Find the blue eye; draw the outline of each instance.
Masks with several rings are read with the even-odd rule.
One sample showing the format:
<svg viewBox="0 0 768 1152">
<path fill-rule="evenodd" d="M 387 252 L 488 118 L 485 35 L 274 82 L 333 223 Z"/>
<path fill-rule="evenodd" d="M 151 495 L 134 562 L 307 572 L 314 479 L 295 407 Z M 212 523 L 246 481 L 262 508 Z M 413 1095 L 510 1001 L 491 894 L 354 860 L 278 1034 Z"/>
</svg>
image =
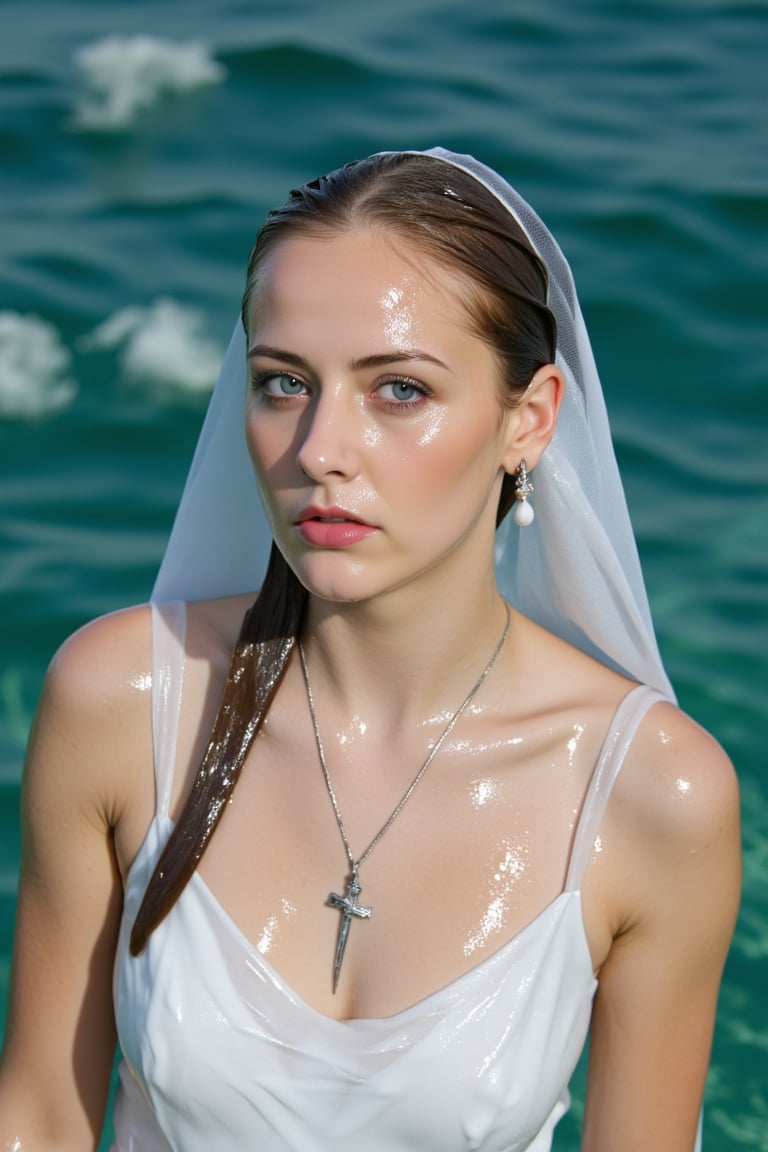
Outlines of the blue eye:
<svg viewBox="0 0 768 1152">
<path fill-rule="evenodd" d="M 406 379 L 387 381 L 379 387 L 379 391 L 385 401 L 391 402 L 395 401 L 401 404 L 413 403 L 425 395 L 425 390 L 414 382 Z M 389 390 L 388 395 L 385 390 Z"/>
<path fill-rule="evenodd" d="M 306 386 L 302 380 L 288 373 L 273 373 L 260 374 L 254 381 L 254 386 L 271 398 L 277 399 L 294 397 L 303 395 L 306 391 Z"/>
</svg>

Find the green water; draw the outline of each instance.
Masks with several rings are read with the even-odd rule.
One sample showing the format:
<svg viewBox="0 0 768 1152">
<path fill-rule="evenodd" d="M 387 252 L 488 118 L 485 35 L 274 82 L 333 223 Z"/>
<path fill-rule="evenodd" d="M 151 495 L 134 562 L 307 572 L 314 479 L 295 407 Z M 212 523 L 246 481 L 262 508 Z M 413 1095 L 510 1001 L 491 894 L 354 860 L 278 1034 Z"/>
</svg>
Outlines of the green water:
<svg viewBox="0 0 768 1152">
<path fill-rule="evenodd" d="M 768 533 L 766 284 L 768 7 L 762 2 L 453 2 L 392 0 L 385 6 L 343 2 L 207 3 L 5 0 L 0 9 L 0 904 L 0 992 L 7 984 L 18 848 L 18 781 L 24 744 L 46 663 L 65 634 L 94 614 L 147 597 L 203 413 L 207 382 L 235 319 L 246 254 L 263 212 L 297 182 L 372 149 L 443 145 L 476 154 L 503 172 L 538 208 L 571 259 L 603 378 L 663 653 L 682 705 L 722 740 L 738 767 L 744 794 L 745 896 L 723 990 L 707 1098 L 705 1149 L 768 1148 L 768 803 L 765 784 Z M 90 102 L 76 52 L 115 33 L 206 44 L 193 90 L 156 94 L 143 109 L 131 109 L 133 96 L 148 96 L 148 83 L 121 79 L 113 61 L 109 97 Z M 562 1125 L 560 1148 L 576 1147 L 576 1116 Z M 120 341 L 98 327 L 117 314 L 127 335 Z M 142 360 L 136 336 L 162 332 Z M 46 336 L 24 324 L 30 314 L 47 322 Z M 170 56 L 160 65 L 169 85 L 175 69 Z"/>
</svg>

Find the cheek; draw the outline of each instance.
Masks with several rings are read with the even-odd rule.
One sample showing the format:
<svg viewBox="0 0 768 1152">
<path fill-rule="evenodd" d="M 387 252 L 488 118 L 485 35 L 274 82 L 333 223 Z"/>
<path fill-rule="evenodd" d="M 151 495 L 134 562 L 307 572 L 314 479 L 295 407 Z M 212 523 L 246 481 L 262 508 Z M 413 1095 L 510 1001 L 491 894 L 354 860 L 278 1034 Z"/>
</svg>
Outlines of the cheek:
<svg viewBox="0 0 768 1152">
<path fill-rule="evenodd" d="M 404 427 L 401 434 L 391 437 L 388 444 L 383 443 L 379 458 L 403 484 L 418 483 L 420 492 L 434 486 L 441 488 L 455 480 L 459 481 L 476 454 L 480 438 L 476 434 L 471 418 L 442 406 L 432 405 L 420 417 L 417 424 Z"/>
<path fill-rule="evenodd" d="M 278 422 L 270 422 L 259 418 L 258 412 L 248 411 L 246 418 L 245 434 L 247 448 L 256 474 L 259 479 L 269 479 L 280 472 L 291 458 L 291 450 L 294 430 L 281 426 Z"/>
<path fill-rule="evenodd" d="M 257 423 L 249 413 L 246 420 L 245 433 L 247 449 L 257 475 L 262 473 L 268 464 L 266 457 L 267 444 L 261 434 Z"/>
<path fill-rule="evenodd" d="M 412 454 L 413 474 L 426 489 L 434 488 L 444 493 L 451 489 L 466 493 L 468 498 L 473 499 L 475 482 L 481 484 L 484 490 L 495 475 L 498 467 L 499 449 L 495 425 L 487 419 L 479 419 L 473 414 L 469 414 L 459 421 L 449 421 L 443 417 L 431 420 L 421 433 L 416 450 Z"/>
<path fill-rule="evenodd" d="M 427 448 L 432 444 L 438 441 L 441 435 L 446 433 L 446 427 L 447 421 L 445 411 L 438 410 L 429 414 L 425 421 L 418 440 L 418 446 L 421 448 Z"/>
</svg>

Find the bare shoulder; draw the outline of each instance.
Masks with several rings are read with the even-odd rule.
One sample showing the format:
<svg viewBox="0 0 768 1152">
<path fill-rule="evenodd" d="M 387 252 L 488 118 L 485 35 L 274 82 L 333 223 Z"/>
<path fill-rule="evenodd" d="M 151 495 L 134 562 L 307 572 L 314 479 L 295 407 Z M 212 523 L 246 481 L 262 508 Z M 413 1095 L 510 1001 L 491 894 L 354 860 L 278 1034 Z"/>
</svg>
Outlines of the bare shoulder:
<svg viewBox="0 0 768 1152">
<path fill-rule="evenodd" d="M 633 742 L 611 798 L 603 829 L 615 938 L 674 940 L 681 955 L 689 953 L 682 941 L 689 940 L 699 959 L 686 958 L 691 973 L 705 956 L 723 963 L 738 911 L 741 882 L 740 806 L 737 778 L 732 763 L 716 739 L 671 703 L 661 702 L 650 708 Z"/>
<path fill-rule="evenodd" d="M 46 690 L 62 703 L 87 708 L 92 705 L 103 705 L 127 688 L 143 686 L 143 680 L 151 674 L 151 622 L 149 605 L 145 604 L 120 610 L 98 618 L 84 625 L 64 641 L 51 662 L 46 679 Z"/>
<path fill-rule="evenodd" d="M 52 660 L 45 679 L 29 743 L 25 774 L 26 788 L 33 796 L 43 787 L 55 798 L 60 788 L 79 791 L 85 803 L 90 802 L 102 812 L 105 822 L 112 823 L 123 803 L 133 765 L 147 760 L 151 679 L 151 628 L 149 607 L 145 605 L 103 616 L 80 628 L 64 642 Z"/>
<path fill-rule="evenodd" d="M 99 617 L 72 634 L 57 651 L 48 669 L 30 739 L 24 775 L 26 810 L 52 813 L 67 806 L 80 812 L 87 821 L 112 833 L 121 872 L 125 874 L 146 831 L 155 806 L 155 789 L 152 724 L 153 629 L 151 605 L 142 604 Z M 188 604 L 184 688 L 194 711 L 207 694 L 215 701 L 235 642 L 248 597 Z"/>
<path fill-rule="evenodd" d="M 52 660 L 46 679 L 45 693 L 49 703 L 78 712 L 89 711 L 115 719 L 119 710 L 145 700 L 151 688 L 152 662 L 152 610 L 148 603 L 116 611 L 93 620 L 76 631 L 64 642 Z M 188 645 L 193 655 L 215 660 L 218 654 L 232 652 L 244 615 L 254 596 L 240 596 L 189 603 L 186 607 Z"/>
<path fill-rule="evenodd" d="M 731 833 L 738 828 L 739 796 L 737 777 L 729 757 L 715 738 L 690 717 L 670 702 L 659 702 L 649 710 L 630 749 L 617 793 L 620 802 L 634 813 L 633 823 L 642 837 L 650 837 L 659 845 L 670 844 L 678 851 L 695 851 L 708 845 L 713 838 Z"/>
<path fill-rule="evenodd" d="M 150 604 L 141 604 L 100 617 L 85 625 L 66 640 L 53 658 L 46 677 L 40 709 L 46 716 L 87 726 L 90 732 L 100 733 L 106 726 L 112 730 L 131 726 L 150 706 L 152 679 L 152 610 Z M 243 616 L 253 597 L 231 597 L 223 599 L 187 604 L 187 650 L 192 660 L 215 666 L 227 661 L 238 635 Z"/>
<path fill-rule="evenodd" d="M 47 671 L 33 733 L 33 740 L 41 724 L 80 732 L 78 741 L 103 734 L 105 728 L 135 720 L 137 711 L 146 707 L 151 685 L 151 619 L 149 605 L 141 605 L 100 617 L 80 628 L 64 642 L 54 656 Z"/>
<path fill-rule="evenodd" d="M 660 701 L 649 709 L 630 747 L 616 789 L 616 807 L 622 811 L 641 837 L 650 836 L 654 840 L 668 836 L 678 844 L 681 836 L 699 837 L 738 813 L 739 796 L 736 776 L 729 757 L 715 738 L 672 702 Z M 553 712 L 594 717 L 602 731 L 607 731 L 619 702 L 638 684 L 526 620 L 526 654 L 527 682 L 538 692 L 545 685 Z"/>
</svg>

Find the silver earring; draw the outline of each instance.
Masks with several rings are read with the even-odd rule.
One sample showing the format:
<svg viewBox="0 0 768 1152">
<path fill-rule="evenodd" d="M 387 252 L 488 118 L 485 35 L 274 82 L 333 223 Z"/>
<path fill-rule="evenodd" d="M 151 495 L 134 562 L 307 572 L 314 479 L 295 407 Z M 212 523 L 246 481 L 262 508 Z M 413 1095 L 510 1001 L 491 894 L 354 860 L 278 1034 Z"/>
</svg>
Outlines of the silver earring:
<svg viewBox="0 0 768 1152">
<path fill-rule="evenodd" d="M 521 460 L 514 474 L 515 480 L 514 490 L 516 502 L 513 517 L 518 526 L 523 527 L 529 526 L 533 521 L 535 516 L 533 507 L 528 502 L 528 498 L 535 488 L 529 480 L 525 460 Z"/>
</svg>

